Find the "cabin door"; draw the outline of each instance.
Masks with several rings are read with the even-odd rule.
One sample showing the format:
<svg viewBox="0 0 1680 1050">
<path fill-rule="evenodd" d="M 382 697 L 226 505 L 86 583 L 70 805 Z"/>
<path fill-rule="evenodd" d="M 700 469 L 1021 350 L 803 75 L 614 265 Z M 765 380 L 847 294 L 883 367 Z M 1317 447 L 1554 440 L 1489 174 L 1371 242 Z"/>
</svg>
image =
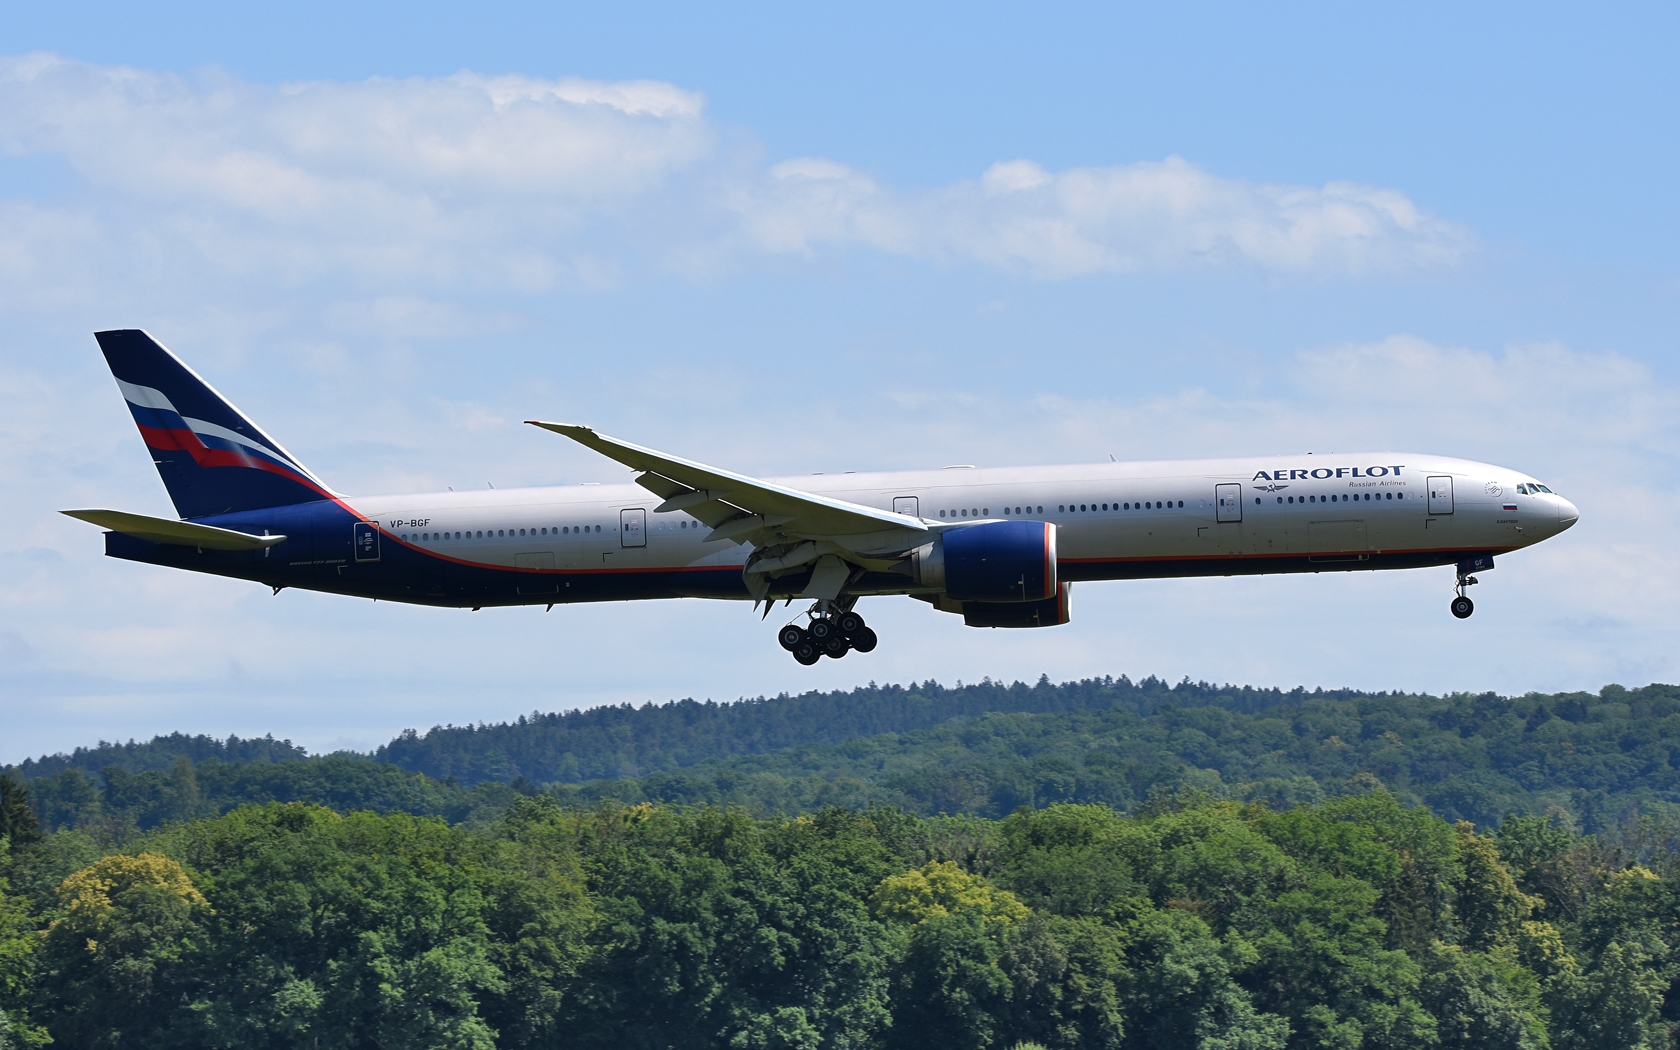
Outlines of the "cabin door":
<svg viewBox="0 0 1680 1050">
<path fill-rule="evenodd" d="M 356 562 L 380 561 L 380 535 L 376 524 L 368 522 L 355 522 L 353 526 L 353 543 L 354 557 Z"/>
<path fill-rule="evenodd" d="M 1241 484 L 1216 484 L 1217 522 L 1242 522 Z"/>
<path fill-rule="evenodd" d="M 1428 514 L 1453 514 L 1453 479 L 1449 476 L 1429 476 L 1427 480 Z"/>
<path fill-rule="evenodd" d="M 646 510 L 641 508 L 621 510 L 621 548 L 646 548 Z"/>
</svg>

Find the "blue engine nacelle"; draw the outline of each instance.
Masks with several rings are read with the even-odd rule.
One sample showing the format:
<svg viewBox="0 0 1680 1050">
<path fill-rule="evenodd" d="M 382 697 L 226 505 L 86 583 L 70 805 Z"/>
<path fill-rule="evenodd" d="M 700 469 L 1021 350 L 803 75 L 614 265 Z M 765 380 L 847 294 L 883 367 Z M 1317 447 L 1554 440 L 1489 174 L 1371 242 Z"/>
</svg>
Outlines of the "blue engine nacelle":
<svg viewBox="0 0 1680 1050">
<path fill-rule="evenodd" d="M 1056 525 L 1031 519 L 980 523 L 943 530 L 933 543 L 917 551 L 913 560 L 913 577 L 919 584 L 940 589 L 947 599 L 962 602 L 1012 603 L 1053 601 L 1059 598 L 1057 576 Z"/>
<path fill-rule="evenodd" d="M 1070 621 L 1070 583 L 1060 583 L 1057 597 L 1037 601 L 1004 603 L 971 601 L 962 603 L 962 612 L 965 624 L 971 627 L 1003 628 L 1030 628 L 1063 625 Z"/>
</svg>

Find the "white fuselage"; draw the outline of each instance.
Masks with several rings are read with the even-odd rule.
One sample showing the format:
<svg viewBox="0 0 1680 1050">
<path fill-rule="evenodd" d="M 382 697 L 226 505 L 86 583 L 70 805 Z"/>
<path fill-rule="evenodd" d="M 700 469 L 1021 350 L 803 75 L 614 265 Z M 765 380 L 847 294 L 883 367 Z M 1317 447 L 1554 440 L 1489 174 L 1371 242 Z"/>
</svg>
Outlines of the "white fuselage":
<svg viewBox="0 0 1680 1050">
<path fill-rule="evenodd" d="M 1574 523 L 1579 512 L 1567 499 L 1541 490 L 1529 474 L 1489 464 L 1431 455 L 1388 452 L 1038 467 L 974 468 L 773 478 L 773 483 L 874 508 L 910 513 L 935 527 L 1020 517 L 1053 522 L 1058 528 L 1058 565 L 1063 580 L 1398 567 L 1454 562 L 1459 552 L 1505 553 L 1555 535 Z M 343 501 L 397 542 L 458 564 L 593 573 L 740 569 L 748 550 L 726 540 L 706 541 L 707 527 L 680 511 L 656 515 L 660 499 L 634 483 L 350 498 Z M 1430 498 L 1431 479 L 1450 478 L 1449 494 Z"/>
</svg>

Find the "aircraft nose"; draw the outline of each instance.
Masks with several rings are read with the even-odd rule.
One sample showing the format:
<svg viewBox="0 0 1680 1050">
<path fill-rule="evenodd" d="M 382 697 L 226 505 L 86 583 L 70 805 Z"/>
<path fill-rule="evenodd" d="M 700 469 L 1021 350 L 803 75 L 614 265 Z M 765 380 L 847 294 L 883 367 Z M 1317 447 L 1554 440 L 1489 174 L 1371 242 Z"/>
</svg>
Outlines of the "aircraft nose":
<svg viewBox="0 0 1680 1050">
<path fill-rule="evenodd" d="M 1559 503 L 1558 515 L 1559 531 L 1566 530 L 1571 527 L 1578 521 L 1579 515 L 1578 508 L 1570 501 L 1560 498 Z"/>
</svg>

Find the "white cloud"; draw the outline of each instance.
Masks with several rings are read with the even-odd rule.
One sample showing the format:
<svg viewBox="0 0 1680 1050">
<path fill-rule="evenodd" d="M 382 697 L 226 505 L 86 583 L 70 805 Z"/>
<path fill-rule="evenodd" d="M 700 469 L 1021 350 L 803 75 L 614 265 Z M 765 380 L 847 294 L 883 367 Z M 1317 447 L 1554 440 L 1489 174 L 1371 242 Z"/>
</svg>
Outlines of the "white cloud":
<svg viewBox="0 0 1680 1050">
<path fill-rule="evenodd" d="M 1259 184 L 1213 175 L 1182 159 L 1051 172 L 1028 160 L 1001 161 L 975 179 L 924 192 L 895 189 L 835 161 L 802 158 L 761 166 L 727 149 L 699 94 L 656 81 L 606 82 L 461 73 L 444 77 L 259 85 L 212 72 L 188 77 L 33 54 L 0 59 L 0 150 L 63 158 L 86 182 L 74 205 L 11 204 L 0 218 L 0 267 L 16 297 L 38 309 L 78 288 L 91 297 L 133 283 L 135 271 L 301 282 L 351 279 L 377 292 L 417 279 L 439 290 L 497 289 L 529 294 L 554 287 L 614 285 L 638 265 L 636 253 L 683 272 L 702 272 L 760 257 L 853 245 L 910 257 L 1023 269 L 1039 277 L 1235 266 L 1306 275 L 1352 275 L 1454 265 L 1473 247 L 1465 229 L 1428 215 L 1399 191 L 1335 183 L 1320 187 Z"/>
<path fill-rule="evenodd" d="M 1132 272 L 1211 266 L 1245 265 L 1278 272 L 1356 275 L 1455 265 L 1473 248 L 1475 238 L 1463 227 L 1429 216 L 1398 191 L 1336 181 L 1321 188 L 1255 183 L 1215 176 L 1176 156 L 1164 161 L 1051 173 L 1027 159 L 996 163 L 977 180 L 921 193 L 895 191 L 835 162 L 811 159 L 784 162 L 772 168 L 770 186 L 757 193 L 743 191 L 736 204 L 749 231 L 767 251 L 807 250 L 821 242 L 859 242 L 889 252 L 1023 266 L 1041 277 L 1058 278 L 1093 272 Z"/>
</svg>

